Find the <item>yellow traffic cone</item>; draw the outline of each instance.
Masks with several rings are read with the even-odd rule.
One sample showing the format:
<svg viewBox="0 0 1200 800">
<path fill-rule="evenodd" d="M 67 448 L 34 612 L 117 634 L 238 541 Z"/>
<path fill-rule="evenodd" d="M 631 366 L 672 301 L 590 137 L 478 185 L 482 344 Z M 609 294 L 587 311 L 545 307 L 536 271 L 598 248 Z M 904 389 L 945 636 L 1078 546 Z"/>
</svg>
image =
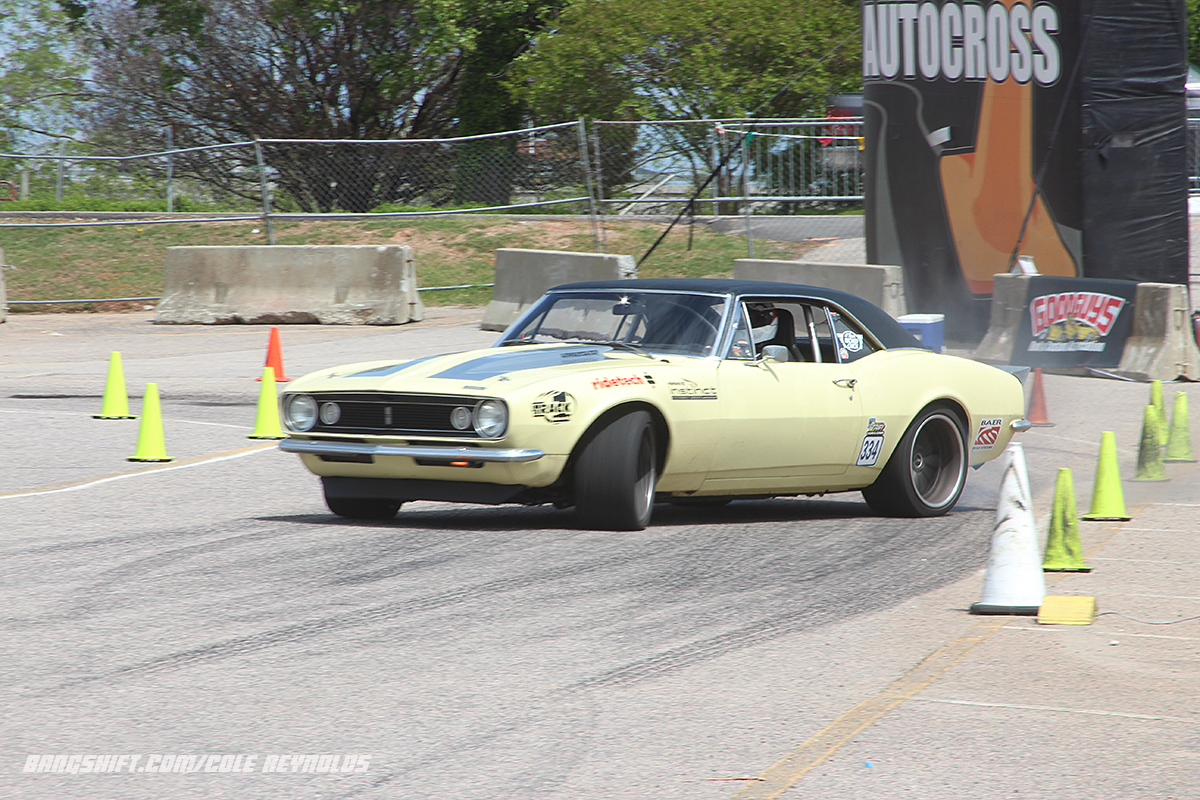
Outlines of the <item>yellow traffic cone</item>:
<svg viewBox="0 0 1200 800">
<path fill-rule="evenodd" d="M 1037 538 L 1023 451 L 1021 444 L 1009 444 L 986 573 L 981 599 L 970 607 L 970 613 L 990 615 L 1037 615 L 1045 594 L 1044 575 L 1038 564 Z"/>
<path fill-rule="evenodd" d="M 254 439 L 285 439 L 279 420 L 278 401 L 276 393 L 276 385 L 273 366 L 265 366 L 261 379 L 262 383 L 257 404 L 257 412 L 255 430 L 247 437 Z"/>
<path fill-rule="evenodd" d="M 1157 426 L 1160 420 L 1160 415 L 1153 405 L 1147 405 L 1145 409 L 1141 441 L 1134 481 L 1163 481 L 1168 480 L 1164 472 L 1161 441 Z"/>
<path fill-rule="evenodd" d="M 1060 468 L 1058 472 L 1042 571 L 1065 572 L 1091 572 L 1090 568 L 1084 565 L 1078 526 L 1078 522 L 1071 470 L 1067 468 Z"/>
<path fill-rule="evenodd" d="M 157 383 L 147 383 L 145 391 L 138 440 L 135 455 L 126 460 L 137 462 L 165 462 L 174 460 L 166 455 L 159 394 Z"/>
<path fill-rule="evenodd" d="M 1123 498 L 1116 452 L 1115 437 L 1112 431 L 1104 431 L 1102 436 L 1093 492 L 1091 508 L 1088 514 L 1084 515 L 1081 519 L 1091 521 L 1121 521 L 1130 520 L 1131 516 L 1127 515 Z"/>
<path fill-rule="evenodd" d="M 1174 400 L 1172 417 L 1168 437 L 1164 462 L 1192 462 L 1196 460 L 1192 457 L 1188 417 L 1187 394 L 1183 391 L 1177 391 Z"/>
<path fill-rule="evenodd" d="M 111 352 L 101 413 L 93 416 L 97 419 L 135 419 L 129 413 L 127 395 L 120 352 Z"/>
<path fill-rule="evenodd" d="M 1150 405 L 1153 406 L 1157 413 L 1156 425 L 1160 444 L 1166 445 L 1168 430 L 1161 380 L 1152 380 L 1151 387 Z"/>
</svg>

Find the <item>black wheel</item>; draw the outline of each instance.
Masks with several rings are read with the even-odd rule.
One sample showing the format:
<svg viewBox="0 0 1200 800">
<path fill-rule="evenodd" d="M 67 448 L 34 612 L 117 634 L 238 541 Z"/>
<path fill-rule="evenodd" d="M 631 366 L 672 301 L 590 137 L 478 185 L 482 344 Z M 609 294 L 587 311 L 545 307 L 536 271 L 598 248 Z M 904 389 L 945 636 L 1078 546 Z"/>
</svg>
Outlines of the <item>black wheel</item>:
<svg viewBox="0 0 1200 800">
<path fill-rule="evenodd" d="M 376 520 L 385 520 L 394 518 L 403 501 L 384 498 L 360 498 L 330 497 L 327 493 L 325 500 L 327 507 L 335 514 L 342 517 L 353 519 Z"/>
<path fill-rule="evenodd" d="M 925 517 L 945 514 L 956 504 L 965 484 L 968 459 L 966 436 L 962 422 L 956 414 L 945 407 L 934 406 L 924 410 L 914 419 L 874 484 L 862 490 L 862 494 L 873 510 L 886 516 Z"/>
<path fill-rule="evenodd" d="M 611 530 L 642 530 L 650 521 L 657 478 L 656 441 L 650 414 L 644 411 L 634 411 L 611 422 L 586 444 L 575 467 L 574 484 L 576 512 L 581 525 L 588 528 Z"/>
</svg>

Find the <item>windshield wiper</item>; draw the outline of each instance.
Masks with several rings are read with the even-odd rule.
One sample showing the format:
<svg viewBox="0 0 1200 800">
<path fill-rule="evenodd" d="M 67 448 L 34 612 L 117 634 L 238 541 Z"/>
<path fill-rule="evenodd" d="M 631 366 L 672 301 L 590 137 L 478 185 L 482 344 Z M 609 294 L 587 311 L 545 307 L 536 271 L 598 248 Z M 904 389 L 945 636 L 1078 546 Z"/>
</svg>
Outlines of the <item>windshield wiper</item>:
<svg viewBox="0 0 1200 800">
<path fill-rule="evenodd" d="M 605 345 L 637 354 L 653 360 L 661 360 L 668 364 L 667 359 L 661 359 L 643 348 L 639 346 L 625 341 L 613 340 L 595 342 L 598 344 Z"/>
</svg>

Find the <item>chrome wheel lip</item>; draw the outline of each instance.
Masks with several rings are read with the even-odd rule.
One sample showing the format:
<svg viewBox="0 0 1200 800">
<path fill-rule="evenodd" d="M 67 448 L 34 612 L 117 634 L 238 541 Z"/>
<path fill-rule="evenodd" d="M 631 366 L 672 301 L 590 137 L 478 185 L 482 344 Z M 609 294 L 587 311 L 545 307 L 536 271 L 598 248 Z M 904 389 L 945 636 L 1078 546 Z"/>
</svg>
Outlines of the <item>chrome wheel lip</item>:
<svg viewBox="0 0 1200 800">
<path fill-rule="evenodd" d="M 943 508 L 955 502 L 965 481 L 965 465 L 966 455 L 964 439 L 956 419 L 944 413 L 935 413 L 926 418 L 914 434 L 910 458 L 909 480 L 917 497 L 931 509 Z M 929 482 L 920 479 L 929 476 L 929 470 L 936 470 Z"/>
<path fill-rule="evenodd" d="M 646 518 L 653 504 L 656 480 L 656 474 L 653 438 L 652 432 L 648 430 L 643 433 L 638 447 L 636 468 L 638 475 L 634 488 L 636 493 L 637 513 L 640 518 Z"/>
</svg>

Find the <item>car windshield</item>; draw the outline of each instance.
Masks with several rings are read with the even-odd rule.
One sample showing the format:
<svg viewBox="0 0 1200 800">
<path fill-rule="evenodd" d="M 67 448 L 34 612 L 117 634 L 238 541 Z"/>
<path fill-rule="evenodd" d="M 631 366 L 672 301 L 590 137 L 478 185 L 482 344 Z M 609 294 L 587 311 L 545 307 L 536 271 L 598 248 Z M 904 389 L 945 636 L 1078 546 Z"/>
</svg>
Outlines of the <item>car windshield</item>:
<svg viewBox="0 0 1200 800">
<path fill-rule="evenodd" d="M 541 299 L 521 323 L 509 329 L 497 345 L 503 346 L 549 343 L 604 343 L 657 353 L 706 356 L 713 352 L 726 304 L 725 297 L 711 295 L 644 292 L 603 292 L 551 293 Z"/>
</svg>

